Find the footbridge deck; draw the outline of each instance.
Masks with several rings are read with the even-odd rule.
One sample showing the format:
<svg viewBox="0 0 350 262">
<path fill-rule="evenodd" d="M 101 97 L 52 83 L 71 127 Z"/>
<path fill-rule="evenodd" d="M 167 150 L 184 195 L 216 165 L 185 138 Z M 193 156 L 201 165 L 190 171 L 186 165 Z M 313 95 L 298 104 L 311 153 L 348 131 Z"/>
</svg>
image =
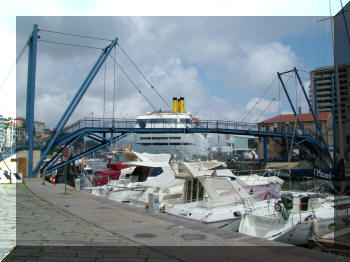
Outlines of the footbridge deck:
<svg viewBox="0 0 350 262">
<path fill-rule="evenodd" d="M 264 147 L 266 147 L 267 139 L 269 137 L 285 138 L 289 141 L 293 140 L 294 145 L 307 154 L 310 160 L 317 162 L 327 167 L 328 165 L 326 158 L 328 149 L 324 147 L 319 140 L 315 139 L 314 134 L 311 130 L 304 130 L 289 128 L 275 128 L 249 123 L 229 121 L 211 120 L 190 120 L 182 122 L 177 119 L 164 121 L 160 119 L 145 120 L 135 119 L 86 118 L 85 118 L 73 123 L 65 128 L 55 141 L 53 147 L 63 146 L 71 146 L 81 139 L 87 137 L 98 142 L 99 145 L 75 156 L 66 161 L 56 165 L 53 165 L 62 154 L 62 152 L 53 157 L 45 166 L 41 171 L 49 172 L 66 164 L 73 161 L 113 143 L 123 138 L 132 133 L 207 133 L 230 134 L 256 136 L 264 138 Z"/>
</svg>

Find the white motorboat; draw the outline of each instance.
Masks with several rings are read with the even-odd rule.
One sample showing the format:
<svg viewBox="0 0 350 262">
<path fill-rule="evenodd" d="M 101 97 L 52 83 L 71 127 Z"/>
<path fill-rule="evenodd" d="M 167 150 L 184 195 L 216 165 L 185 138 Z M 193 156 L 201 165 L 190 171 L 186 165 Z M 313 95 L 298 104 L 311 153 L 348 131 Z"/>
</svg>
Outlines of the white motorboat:
<svg viewBox="0 0 350 262">
<path fill-rule="evenodd" d="M 166 202 L 181 201 L 184 182 L 184 180 L 175 178 L 175 174 L 169 164 L 170 160 L 170 154 L 154 154 L 131 152 L 126 152 L 125 156 L 129 161 L 122 163 L 131 167 L 122 170 L 119 180 L 111 180 L 107 185 L 98 187 L 87 187 L 93 194 L 119 202 L 128 202 L 145 207 L 149 205 L 149 194 L 155 194 L 159 199 L 156 200 L 159 202 Z"/>
<path fill-rule="evenodd" d="M 335 203 L 332 198 L 320 195 L 316 193 L 302 192 L 292 192 L 288 193 L 284 192 L 280 201 L 270 201 L 269 205 L 263 208 L 255 210 L 243 217 L 239 228 L 239 232 L 245 234 L 266 239 L 278 241 L 296 245 L 306 245 L 309 239 L 315 235 L 324 233 L 334 226 L 335 220 Z M 336 216 L 345 216 L 347 212 L 343 211 Z"/>
<path fill-rule="evenodd" d="M 183 194 L 185 203 L 165 206 L 165 211 L 169 214 L 202 222 L 214 227 L 227 229 L 234 231 L 238 231 L 239 225 L 242 215 L 246 214 L 256 209 L 263 207 L 267 205 L 267 200 L 257 201 L 254 198 L 254 194 L 249 194 L 229 169 L 205 170 L 200 170 L 197 164 L 184 162 L 180 162 L 175 170 L 177 170 L 176 177 L 186 180 Z M 277 192 L 270 188 L 265 188 L 265 192 L 270 192 L 271 196 L 279 196 Z"/>
</svg>

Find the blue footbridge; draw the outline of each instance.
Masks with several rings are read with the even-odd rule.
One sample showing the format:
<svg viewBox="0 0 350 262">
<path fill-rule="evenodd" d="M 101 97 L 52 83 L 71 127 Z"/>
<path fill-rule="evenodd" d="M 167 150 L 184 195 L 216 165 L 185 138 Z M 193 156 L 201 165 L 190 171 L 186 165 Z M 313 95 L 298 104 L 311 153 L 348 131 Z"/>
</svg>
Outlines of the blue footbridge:
<svg viewBox="0 0 350 262">
<path fill-rule="evenodd" d="M 84 118 L 64 128 L 62 133 L 51 147 L 72 147 L 81 139 L 88 138 L 98 142 L 98 146 L 91 148 L 57 164 L 53 164 L 62 156 L 62 152 L 53 158 L 42 168 L 42 172 L 50 172 L 65 165 L 114 143 L 130 134 L 141 133 L 187 133 L 204 133 L 225 134 L 244 135 L 260 137 L 263 139 L 264 147 L 264 159 L 267 159 L 267 138 L 283 138 L 293 142 L 296 146 L 308 156 L 308 159 L 315 163 L 315 165 L 327 166 L 328 164 L 325 159 L 329 151 L 324 148 L 321 141 L 315 140 L 313 130 L 304 130 L 288 128 L 278 129 L 271 131 L 266 127 L 256 124 L 230 121 L 210 120 L 190 120 L 186 123 L 178 124 L 176 119 L 172 122 L 168 120 L 163 123 L 158 120 L 156 122 L 132 119 L 91 118 Z"/>
<path fill-rule="evenodd" d="M 226 134 L 256 136 L 262 139 L 263 143 L 264 159 L 267 159 L 268 138 L 277 139 L 282 137 L 288 144 L 292 144 L 305 154 L 315 167 L 329 168 L 334 166 L 335 156 L 331 156 L 329 148 L 322 134 L 317 118 L 317 112 L 314 112 L 306 93 L 303 84 L 295 67 L 291 71 L 276 73 L 296 119 L 296 124 L 294 128 L 277 128 L 272 130 L 262 125 L 254 123 L 214 120 L 189 120 L 185 123 L 178 124 L 176 119 L 172 122 L 167 121 L 163 123 L 133 119 L 99 118 L 84 118 L 68 125 L 70 118 L 98 72 L 105 63 L 107 58 L 111 59 L 130 82 L 132 87 L 136 89 L 153 108 L 157 110 L 146 96 L 110 53 L 117 47 L 124 53 L 131 63 L 149 85 L 152 91 L 156 93 L 168 107 L 172 110 L 165 100 L 126 53 L 118 42 L 118 38 L 111 40 L 105 48 L 101 48 L 102 52 L 73 97 L 71 101 L 58 121 L 51 136 L 41 143 L 40 147 L 42 154 L 39 162 L 34 168 L 33 163 L 34 135 L 34 108 L 35 86 L 36 62 L 37 42 L 44 39 L 38 37 L 39 30 L 53 33 L 57 32 L 38 29 L 38 25 L 34 25 L 33 31 L 29 38 L 27 45 L 29 49 L 27 86 L 26 121 L 26 143 L 0 155 L 0 160 L 7 155 L 25 147 L 28 151 L 28 177 L 33 177 L 39 172 L 43 175 L 114 143 L 132 134 L 141 133 L 201 133 Z M 315 120 L 316 133 L 311 130 L 304 129 L 288 91 L 281 76 L 288 73 L 294 73 Z M 81 152 L 75 152 L 71 149 L 80 141 L 86 139 L 94 139 L 96 145 Z M 58 150 L 49 161 L 45 161 L 54 149 Z M 75 36 L 82 37 L 80 34 Z"/>
</svg>

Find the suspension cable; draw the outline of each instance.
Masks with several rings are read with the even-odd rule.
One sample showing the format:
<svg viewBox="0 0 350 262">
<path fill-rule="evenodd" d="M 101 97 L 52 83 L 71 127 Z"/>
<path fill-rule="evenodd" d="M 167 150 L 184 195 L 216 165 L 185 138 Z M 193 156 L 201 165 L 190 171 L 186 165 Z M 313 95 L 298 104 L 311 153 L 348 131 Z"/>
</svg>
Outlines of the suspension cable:
<svg viewBox="0 0 350 262">
<path fill-rule="evenodd" d="M 51 33 L 64 35 L 73 36 L 84 38 L 94 39 L 97 40 L 108 41 L 112 42 L 114 40 L 107 39 L 96 37 L 84 35 L 74 34 L 62 32 L 54 31 L 50 30 L 40 29 L 40 31 L 45 32 Z"/>
<path fill-rule="evenodd" d="M 150 101 L 142 92 L 132 80 L 130 76 L 126 73 L 126 71 L 122 69 L 122 68 L 116 60 L 110 54 L 109 56 L 114 62 L 114 64 L 118 66 L 118 67 L 121 71 L 127 78 L 131 83 L 143 97 L 154 110 L 158 115 L 159 113 L 159 112 L 156 108 Z M 172 127 L 169 123 L 165 123 L 167 126 Z M 180 117 L 175 113 L 178 118 Z M 185 131 L 185 126 L 184 128 L 184 133 Z"/>
<path fill-rule="evenodd" d="M 10 69 L 0 84 L 0 87 L 2 87 L 7 81 L 15 68 L 15 65 L 17 65 L 21 58 L 28 46 L 26 41 L 25 45 L 24 45 L 19 53 L 19 54 L 16 59 L 16 63 L 12 64 L 11 68 Z"/>
<path fill-rule="evenodd" d="M 115 114 L 115 101 L 116 85 L 116 70 L 115 63 L 113 63 L 114 72 L 113 75 L 113 108 L 112 117 L 114 120 Z M 114 61 L 116 58 L 116 48 L 114 45 Z"/>
<path fill-rule="evenodd" d="M 25 44 L 22 48 L 19 54 L 16 59 L 16 65 L 18 63 L 26 49 L 27 49 L 28 45 L 26 42 Z"/>
<path fill-rule="evenodd" d="M 299 113 L 298 102 L 298 92 L 297 83 L 297 79 L 298 78 L 294 77 L 295 91 L 295 103 L 297 110 L 297 114 Z"/>
<path fill-rule="evenodd" d="M 154 91 L 163 101 L 172 112 L 173 110 L 169 104 L 166 101 L 155 88 L 146 77 L 135 63 L 127 54 L 123 48 L 121 47 L 119 43 L 116 44 L 120 47 L 120 48 L 123 53 L 128 59 L 135 68 L 140 74 L 143 78 Z M 175 114 L 177 115 L 176 112 Z"/>
<path fill-rule="evenodd" d="M 105 100 L 106 96 L 106 70 L 107 72 L 106 67 L 107 61 L 105 61 L 104 66 L 104 93 L 103 108 L 103 118 L 105 118 L 105 104 L 106 98 Z"/>
<path fill-rule="evenodd" d="M 92 49 L 103 50 L 103 48 L 100 48 L 91 46 L 81 45 L 66 43 L 62 42 L 58 42 L 46 40 L 39 39 L 38 41 L 43 42 L 57 44 L 71 46 L 77 47 L 88 48 Z"/>
<path fill-rule="evenodd" d="M 278 99 L 279 99 L 278 104 L 279 109 L 278 107 L 278 113 L 281 114 L 281 91 L 282 87 L 280 82 L 279 84 Z"/>
<path fill-rule="evenodd" d="M 279 97 L 280 92 L 278 92 L 273 98 L 268 105 L 263 111 L 260 115 L 255 121 L 256 122 L 260 119 L 270 106 L 276 99 L 278 95 Z M 289 77 L 286 83 L 287 84 L 289 82 L 290 78 Z"/>
<path fill-rule="evenodd" d="M 277 93 L 276 96 L 272 99 L 268 105 L 260 115 L 255 121 L 256 122 L 260 119 L 270 106 L 276 99 L 276 98 L 278 95 Z"/>
<path fill-rule="evenodd" d="M 138 93 L 142 95 L 144 99 L 148 102 L 155 111 L 158 112 L 158 111 L 155 107 L 149 100 L 142 92 L 132 80 L 128 74 L 126 73 L 115 59 L 109 55 L 109 56 L 114 62 L 120 70 L 127 78 L 133 86 L 136 90 L 137 88 Z"/>
<path fill-rule="evenodd" d="M 256 101 L 255 105 L 253 105 L 253 106 L 244 116 L 241 121 L 242 122 L 244 122 L 246 118 L 261 101 L 263 97 L 264 97 L 267 92 L 272 86 L 276 80 L 277 78 L 275 77 L 269 86 L 266 87 L 264 91 L 260 98 Z"/>
</svg>

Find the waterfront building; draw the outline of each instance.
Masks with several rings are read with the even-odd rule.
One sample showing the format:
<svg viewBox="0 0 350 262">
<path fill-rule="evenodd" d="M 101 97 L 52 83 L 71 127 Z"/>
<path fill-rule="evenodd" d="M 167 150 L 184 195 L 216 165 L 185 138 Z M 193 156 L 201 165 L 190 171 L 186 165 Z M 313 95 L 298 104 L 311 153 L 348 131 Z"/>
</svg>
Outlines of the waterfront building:
<svg viewBox="0 0 350 262">
<path fill-rule="evenodd" d="M 328 67 L 323 67 L 317 68 L 310 73 L 310 80 L 309 95 L 311 104 L 315 110 L 317 105 L 318 112 L 325 112 L 332 111 L 332 82 L 330 78 L 334 73 L 334 69 L 333 65 Z M 341 117 L 342 117 L 344 149 L 345 150 L 346 158 L 350 159 L 350 64 L 343 64 L 339 66 L 339 77 L 340 95 Z M 335 90 L 335 116 L 336 126 L 338 126 L 337 94 Z M 315 97 L 315 96 L 317 96 L 317 101 Z M 339 141 L 339 138 L 336 139 Z"/>
<path fill-rule="evenodd" d="M 11 119 L 4 121 L 5 127 L 5 147 L 8 148 L 13 146 L 14 144 L 15 146 L 15 139 L 16 137 L 15 132 L 15 128 L 14 121 Z"/>
<path fill-rule="evenodd" d="M 26 122 L 25 118 L 21 117 L 16 117 L 14 120 L 15 125 L 16 139 L 16 144 L 25 144 L 25 124 Z"/>
<path fill-rule="evenodd" d="M 5 119 L 1 114 L 0 116 L 0 149 L 1 151 L 5 144 L 6 135 L 5 130 Z"/>
<path fill-rule="evenodd" d="M 35 137 L 37 138 L 41 138 L 41 137 L 45 136 L 45 123 L 43 122 L 35 121 L 34 123 L 34 127 Z"/>
<path fill-rule="evenodd" d="M 25 142 L 25 135 L 26 119 L 22 117 L 16 117 L 14 120 L 15 124 L 16 134 L 16 143 L 19 144 L 24 144 Z M 46 137 L 50 134 L 49 130 L 45 127 L 45 123 L 44 122 L 34 121 L 34 137 L 35 141 L 40 141 L 42 137 Z"/>
<path fill-rule="evenodd" d="M 318 112 L 332 112 L 332 82 L 330 78 L 334 73 L 334 69 L 333 65 L 328 67 L 323 67 L 317 68 L 310 72 L 310 80 L 309 93 L 310 101 L 314 110 L 316 110 L 316 103 Z M 350 121 L 350 95 L 349 97 L 350 89 L 350 64 L 339 65 L 339 74 L 340 96 L 341 106 L 342 122 L 344 123 Z M 338 117 L 337 104 L 335 104 L 335 120 L 337 121 Z M 316 84 L 316 88 L 317 102 L 315 99 L 315 82 Z M 337 94 L 335 91 L 335 101 L 337 101 Z"/>
<path fill-rule="evenodd" d="M 290 142 L 285 138 L 269 138 L 268 141 L 267 151 L 268 157 L 267 161 L 287 161 L 290 154 L 290 150 L 293 150 L 294 156 L 299 155 L 300 156 L 299 152 L 297 148 L 291 148 Z M 296 118 L 294 114 L 282 114 L 277 116 L 267 119 L 258 123 L 258 128 L 273 132 L 278 132 L 284 129 L 294 129 L 295 127 L 295 132 L 299 132 L 299 128 L 296 122 Z M 333 120 L 331 112 L 319 112 L 318 114 L 319 124 L 323 135 L 330 148 L 334 147 L 333 146 Z M 315 123 L 312 113 L 303 113 L 298 115 L 300 120 L 306 133 L 310 133 L 315 134 L 316 130 Z M 259 143 L 259 158 L 263 160 L 263 140 L 264 139 L 260 138 Z"/>
</svg>

